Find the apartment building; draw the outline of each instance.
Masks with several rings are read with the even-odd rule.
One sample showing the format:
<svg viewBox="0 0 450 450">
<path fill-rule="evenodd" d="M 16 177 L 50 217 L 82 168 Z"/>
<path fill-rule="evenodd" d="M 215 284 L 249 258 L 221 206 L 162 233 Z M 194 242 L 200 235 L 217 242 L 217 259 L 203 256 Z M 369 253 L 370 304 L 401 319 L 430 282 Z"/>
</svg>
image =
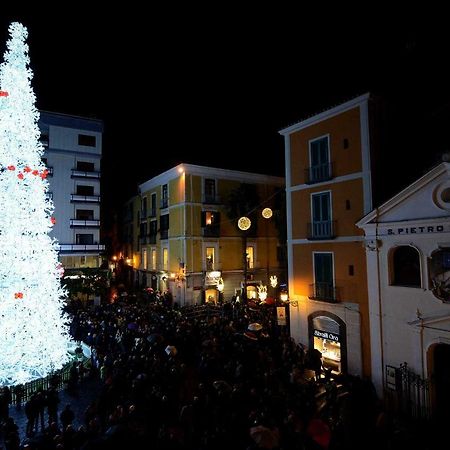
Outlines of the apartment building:
<svg viewBox="0 0 450 450">
<path fill-rule="evenodd" d="M 52 197 L 55 207 L 55 214 L 56 222 L 51 233 L 59 242 L 59 257 L 65 269 L 92 268 L 100 267 L 102 260 L 102 254 L 105 248 L 100 239 L 100 215 L 101 195 L 100 188 L 103 122 L 99 120 L 45 111 L 41 111 L 40 115 L 39 126 L 41 133 L 41 141 L 45 149 L 43 157 L 49 171 L 49 193 Z"/>
<path fill-rule="evenodd" d="M 284 178 L 265 175 L 186 164 L 181 164 L 139 185 L 138 199 L 140 206 L 136 211 L 136 199 L 131 199 L 126 206 L 126 235 L 127 244 L 124 256 L 133 266 L 136 285 L 170 292 L 178 305 L 197 304 L 207 301 L 217 302 L 221 296 L 225 300 L 230 300 L 232 296 L 241 294 L 245 286 L 247 298 L 257 297 L 259 285 L 269 286 L 270 275 L 283 279 L 283 265 L 275 220 L 270 217 L 266 219 L 261 214 L 264 208 L 273 208 L 280 194 L 284 189 Z M 247 230 L 240 230 L 237 225 L 240 216 L 230 217 L 230 196 L 244 186 L 251 192 L 256 202 L 248 212 L 252 220 Z"/>
<path fill-rule="evenodd" d="M 369 376 L 371 371 L 371 357 L 366 260 L 362 232 L 355 224 L 359 219 L 372 210 L 371 129 L 371 97 L 366 94 L 310 117 L 280 131 L 285 140 L 288 269 L 291 335 L 298 341 L 311 348 L 317 348 L 322 352 L 324 365 L 337 373 L 344 372 Z"/>
</svg>

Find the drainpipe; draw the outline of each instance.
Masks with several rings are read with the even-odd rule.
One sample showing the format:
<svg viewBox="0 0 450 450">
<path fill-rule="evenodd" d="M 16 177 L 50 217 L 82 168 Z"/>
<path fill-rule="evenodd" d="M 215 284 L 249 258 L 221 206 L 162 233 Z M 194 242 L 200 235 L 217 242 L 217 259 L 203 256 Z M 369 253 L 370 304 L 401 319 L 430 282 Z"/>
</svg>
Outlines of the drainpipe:
<svg viewBox="0 0 450 450">
<path fill-rule="evenodd" d="M 385 387 L 385 375 L 384 352 L 384 345 L 383 322 L 383 312 L 381 291 L 380 260 L 379 250 L 378 243 L 378 230 L 379 226 L 378 224 L 379 210 L 377 206 L 376 210 L 375 223 L 376 227 L 375 238 L 376 247 L 377 263 L 377 274 L 378 296 L 379 318 L 379 329 L 381 345 L 381 360 L 382 382 L 382 386 L 383 392 Z"/>
</svg>

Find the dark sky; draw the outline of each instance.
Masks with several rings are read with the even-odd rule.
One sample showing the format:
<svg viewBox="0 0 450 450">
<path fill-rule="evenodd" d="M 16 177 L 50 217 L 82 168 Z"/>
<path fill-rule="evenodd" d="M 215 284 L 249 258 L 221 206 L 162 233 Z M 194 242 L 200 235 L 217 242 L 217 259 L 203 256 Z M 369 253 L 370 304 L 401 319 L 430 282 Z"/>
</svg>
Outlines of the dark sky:
<svg viewBox="0 0 450 450">
<path fill-rule="evenodd" d="M 434 22 L 427 23 L 402 16 L 353 11 L 351 15 L 319 10 L 313 13 L 281 7 L 242 9 L 226 9 L 218 3 L 216 10 L 203 6 L 167 4 L 165 11 L 151 9 L 148 13 L 132 7 L 103 10 L 97 14 L 87 4 L 67 2 L 64 12 L 58 8 L 24 13 L 0 13 L 0 48 L 2 55 L 10 20 L 18 20 L 28 27 L 31 65 L 35 75 L 34 84 L 38 108 L 104 119 L 105 128 L 103 155 L 104 192 L 106 204 L 116 205 L 135 192 L 137 184 L 179 163 L 184 162 L 279 175 L 284 176 L 284 141 L 277 131 L 313 113 L 359 94 L 369 91 L 387 98 L 396 117 L 402 117 L 391 129 L 397 129 L 396 138 L 406 152 L 427 142 L 425 128 L 419 134 L 420 124 L 439 122 L 448 110 L 450 78 L 447 67 L 450 56 L 449 33 Z"/>
</svg>

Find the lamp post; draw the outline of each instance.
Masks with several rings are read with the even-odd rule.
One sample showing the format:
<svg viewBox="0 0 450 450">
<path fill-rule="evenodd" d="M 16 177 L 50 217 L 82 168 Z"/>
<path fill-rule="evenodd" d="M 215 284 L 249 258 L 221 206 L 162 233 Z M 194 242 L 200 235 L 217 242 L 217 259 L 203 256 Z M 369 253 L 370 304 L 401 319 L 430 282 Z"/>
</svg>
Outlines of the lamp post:
<svg viewBox="0 0 450 450">
<path fill-rule="evenodd" d="M 247 300 L 247 275 L 248 261 L 247 256 L 248 258 L 247 251 L 247 231 L 251 226 L 251 221 L 248 217 L 244 216 L 238 220 L 238 228 L 243 232 L 242 237 L 243 235 L 243 279 L 244 277 L 243 286 L 243 291 L 242 298 L 244 304 Z"/>
</svg>

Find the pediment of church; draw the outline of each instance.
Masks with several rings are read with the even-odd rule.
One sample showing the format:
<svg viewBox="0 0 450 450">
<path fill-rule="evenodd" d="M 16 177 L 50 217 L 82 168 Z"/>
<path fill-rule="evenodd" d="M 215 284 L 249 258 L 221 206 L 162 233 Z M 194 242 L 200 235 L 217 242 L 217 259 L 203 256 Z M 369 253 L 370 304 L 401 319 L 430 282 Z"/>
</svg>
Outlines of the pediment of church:
<svg viewBox="0 0 450 450">
<path fill-rule="evenodd" d="M 412 226 L 415 221 L 426 226 L 423 222 L 437 221 L 445 223 L 450 220 L 450 163 L 441 163 L 430 171 L 379 207 L 368 214 L 356 224 L 361 228 L 366 228 L 375 223 L 381 224 L 385 224 L 401 222 L 410 222 Z"/>
</svg>

